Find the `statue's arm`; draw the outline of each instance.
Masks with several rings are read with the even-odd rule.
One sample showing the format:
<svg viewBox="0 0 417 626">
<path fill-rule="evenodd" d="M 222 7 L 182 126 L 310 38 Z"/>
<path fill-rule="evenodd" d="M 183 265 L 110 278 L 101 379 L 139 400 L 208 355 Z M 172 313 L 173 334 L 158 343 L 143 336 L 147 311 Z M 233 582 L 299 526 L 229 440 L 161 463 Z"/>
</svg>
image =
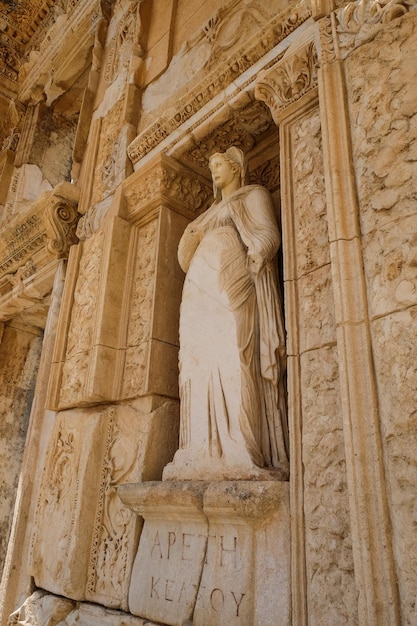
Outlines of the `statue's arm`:
<svg viewBox="0 0 417 626">
<path fill-rule="evenodd" d="M 267 262 L 274 258 L 280 245 L 280 233 L 277 224 L 271 195 L 266 188 L 259 187 L 255 187 L 249 191 L 245 199 L 244 206 L 237 212 L 235 221 L 243 242 L 247 248 L 248 264 L 251 273 L 257 275 L 262 269 Z"/>
</svg>

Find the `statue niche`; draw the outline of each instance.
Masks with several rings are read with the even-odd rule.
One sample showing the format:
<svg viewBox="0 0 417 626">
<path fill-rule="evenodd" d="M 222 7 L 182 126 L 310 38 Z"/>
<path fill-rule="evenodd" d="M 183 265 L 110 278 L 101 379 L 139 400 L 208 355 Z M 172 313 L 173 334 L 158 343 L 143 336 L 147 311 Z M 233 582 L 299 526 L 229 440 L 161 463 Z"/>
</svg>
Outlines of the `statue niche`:
<svg viewBox="0 0 417 626">
<path fill-rule="evenodd" d="M 179 243 L 178 256 L 179 262 L 186 275 L 183 291 L 180 316 L 180 446 L 173 460 L 164 470 L 163 479 L 206 480 L 265 480 L 286 478 L 288 469 L 288 440 L 285 393 L 283 379 L 285 367 L 285 350 L 283 320 L 278 292 L 275 258 L 281 241 L 270 193 L 262 186 L 245 184 L 247 164 L 243 152 L 234 146 L 224 152 L 212 155 L 209 162 L 213 182 L 215 201 L 209 209 L 188 225 Z"/>
</svg>

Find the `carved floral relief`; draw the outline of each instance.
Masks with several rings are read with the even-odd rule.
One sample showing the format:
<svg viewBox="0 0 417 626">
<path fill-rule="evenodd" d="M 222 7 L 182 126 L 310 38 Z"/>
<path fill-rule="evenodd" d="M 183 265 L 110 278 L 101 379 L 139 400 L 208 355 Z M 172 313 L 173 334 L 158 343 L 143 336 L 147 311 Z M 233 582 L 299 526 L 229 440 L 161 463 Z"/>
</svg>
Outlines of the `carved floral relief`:
<svg viewBox="0 0 417 626">
<path fill-rule="evenodd" d="M 270 70 L 267 70 L 259 75 L 255 89 L 255 96 L 260 100 L 264 101 L 269 107 L 275 120 L 278 121 L 281 114 L 289 105 L 298 100 L 305 94 L 317 85 L 317 56 L 314 43 L 309 43 L 306 47 L 284 58 Z"/>
<path fill-rule="evenodd" d="M 227 120 L 200 138 L 193 138 L 193 146 L 178 156 L 181 161 L 207 175 L 208 171 L 208 162 L 210 155 L 217 151 L 224 151 L 231 145 L 235 145 L 247 153 L 268 133 L 272 134 L 275 130 L 275 126 L 268 108 L 261 102 L 256 100 L 235 109 L 230 109 Z"/>
<path fill-rule="evenodd" d="M 96 510 L 87 584 L 87 598 L 99 601 L 104 598 L 107 604 L 128 609 L 126 600 L 128 591 L 129 571 L 129 556 L 132 560 L 136 541 L 136 529 L 138 522 L 132 511 L 123 504 L 117 494 L 117 485 L 138 478 L 139 444 L 135 421 L 112 408 L 107 412 L 107 428 Z"/>
<path fill-rule="evenodd" d="M 116 32 L 108 45 L 108 56 L 104 71 L 105 81 L 110 82 L 119 76 L 128 69 L 134 45 L 140 45 L 141 23 L 139 11 L 141 0 L 134 0 L 130 5 L 118 23 Z"/>
<path fill-rule="evenodd" d="M 85 243 L 80 263 L 77 285 L 75 290 L 67 341 L 66 356 L 63 367 L 60 399 L 64 406 L 78 401 L 83 397 L 84 388 L 86 381 L 86 374 L 88 367 L 88 352 L 93 344 L 93 338 L 101 269 L 102 249 L 104 237 L 104 231 L 100 231 Z"/>
<path fill-rule="evenodd" d="M 126 342 L 127 346 L 124 378 L 123 379 L 123 396 L 132 398 L 143 390 L 146 383 L 147 361 L 150 348 L 151 326 L 153 311 L 153 297 L 155 285 L 156 255 L 156 241 L 159 222 L 157 218 L 138 228 L 136 243 L 136 254 L 129 308 L 129 317 Z"/>
<path fill-rule="evenodd" d="M 416 0 L 358 0 L 355 2 L 351 2 L 336 11 L 336 30 L 338 37 L 338 43 L 343 57 L 347 55 L 351 49 L 359 45 L 375 32 L 375 26 L 381 24 L 385 24 L 407 13 L 415 8 L 417 4 Z"/>
</svg>

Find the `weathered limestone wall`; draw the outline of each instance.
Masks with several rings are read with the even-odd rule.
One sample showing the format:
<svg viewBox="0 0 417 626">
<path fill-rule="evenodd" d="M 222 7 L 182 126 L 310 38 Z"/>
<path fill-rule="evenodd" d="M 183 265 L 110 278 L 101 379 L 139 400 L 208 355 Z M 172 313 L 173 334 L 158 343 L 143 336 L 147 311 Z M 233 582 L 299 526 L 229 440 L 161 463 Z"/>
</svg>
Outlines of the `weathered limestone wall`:
<svg viewBox="0 0 417 626">
<path fill-rule="evenodd" d="M 251 182 L 263 184 L 281 198 L 283 264 L 288 360 L 288 392 L 291 447 L 291 564 L 281 576 L 291 583 L 292 617 L 284 617 L 297 626 L 396 626 L 415 623 L 417 574 L 416 504 L 415 354 L 417 305 L 416 202 L 417 125 L 415 75 L 417 44 L 417 11 L 402 16 L 414 2 L 309 3 L 169 0 L 162 2 L 70 0 L 51 33 L 65 25 L 65 44 L 57 55 L 58 43 L 43 38 L 38 50 L 45 72 L 39 72 L 33 54 L 22 77 L 21 98 L 28 106 L 13 177 L 10 153 L 1 183 L 2 226 L 31 207 L 41 193 L 71 177 L 81 219 L 71 249 L 63 296 L 56 305 L 57 326 L 45 352 L 47 376 L 33 418 L 38 437 L 35 454 L 26 464 L 35 481 L 27 480 L 12 560 L 21 562 L 21 574 L 9 596 L 2 624 L 27 595 L 31 576 L 39 589 L 13 620 L 25 624 L 26 614 L 39 626 L 51 618 L 66 624 L 123 626 L 150 623 L 129 613 L 129 585 L 143 523 L 116 493 L 122 483 L 157 481 L 176 450 L 178 431 L 178 315 L 183 276 L 176 259 L 177 244 L 187 223 L 208 206 L 212 195 L 206 156 L 233 143 L 248 152 Z M 6 321 L 0 346 L 0 408 L 4 477 L 0 529 L 7 538 L 42 340 L 40 332 Z M 273 548 L 268 553 L 268 585 L 262 585 L 264 551 L 256 553 L 256 615 L 260 625 L 273 623 L 262 607 L 275 611 Z M 158 501 L 169 543 L 178 511 L 174 496 L 168 521 Z M 26 269 L 13 266 L 16 283 L 35 269 L 28 256 Z M 74 33 L 83 34 L 81 52 L 74 66 Z M 226 501 L 221 523 L 234 532 Z M 5 281 L 1 293 L 22 297 Z M 41 296 L 46 313 L 50 275 Z M 166 604 L 170 578 L 163 568 Z M 142 585 L 140 562 L 135 584 Z M 149 619 L 165 622 L 165 613 Z"/>
<path fill-rule="evenodd" d="M 343 433 L 341 417 L 337 345 L 327 223 L 319 108 L 314 108 L 291 126 L 291 138 L 293 146 L 292 162 L 294 193 L 294 219 L 296 280 L 298 293 L 298 318 L 301 408 L 301 437 L 304 491 L 305 547 L 308 616 L 310 624 L 356 624 L 356 593 L 354 580 Z"/>
<path fill-rule="evenodd" d="M 416 617 L 415 597 L 417 564 L 416 511 L 415 501 L 416 437 L 416 403 L 415 384 L 417 373 L 414 346 L 417 338 L 416 241 L 417 225 L 416 204 L 417 150 L 417 125 L 415 79 L 415 57 L 417 49 L 417 15 L 413 13 L 402 19 L 401 24 L 395 23 L 388 26 L 371 41 L 352 53 L 346 60 L 346 66 L 355 169 L 360 203 L 360 219 L 371 323 L 373 352 L 376 371 L 384 458 L 387 480 L 389 512 L 392 525 L 394 553 L 404 624 L 412 624 Z"/>
<path fill-rule="evenodd" d="M 2 470 L 2 477 L 0 489 L 0 567 L 3 568 L 12 519 L 16 491 L 18 482 L 34 389 L 42 344 L 42 332 L 35 328 L 29 329 L 17 324 L 1 323 L 0 348 L 0 435 L 1 443 L 0 462 Z"/>
</svg>

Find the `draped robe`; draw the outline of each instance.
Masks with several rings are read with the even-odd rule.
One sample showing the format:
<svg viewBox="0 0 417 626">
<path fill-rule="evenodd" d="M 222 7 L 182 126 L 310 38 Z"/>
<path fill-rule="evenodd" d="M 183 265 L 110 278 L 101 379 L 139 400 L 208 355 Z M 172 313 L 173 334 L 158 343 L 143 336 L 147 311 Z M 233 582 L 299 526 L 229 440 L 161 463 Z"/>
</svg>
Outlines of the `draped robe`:
<svg viewBox="0 0 417 626">
<path fill-rule="evenodd" d="M 181 267 L 186 273 L 180 313 L 180 447 L 173 461 L 164 471 L 164 478 L 249 478 L 260 475 L 256 468 L 284 467 L 288 460 L 286 409 L 282 370 L 285 362 L 284 333 L 274 259 L 280 243 L 280 237 L 269 192 L 263 186 L 252 185 L 244 187 L 212 206 L 187 227 L 179 245 L 178 256 Z"/>
</svg>

